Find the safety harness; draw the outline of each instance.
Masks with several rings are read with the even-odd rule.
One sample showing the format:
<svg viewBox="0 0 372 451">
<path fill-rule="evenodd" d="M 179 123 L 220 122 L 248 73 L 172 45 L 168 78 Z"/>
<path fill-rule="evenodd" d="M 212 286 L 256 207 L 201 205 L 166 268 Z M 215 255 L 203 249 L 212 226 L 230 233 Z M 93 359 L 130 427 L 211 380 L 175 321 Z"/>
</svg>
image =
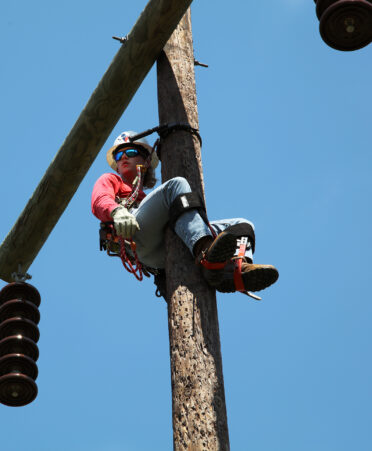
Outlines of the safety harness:
<svg viewBox="0 0 372 451">
<path fill-rule="evenodd" d="M 136 243 L 131 239 L 126 240 L 122 237 L 117 235 L 112 221 L 101 223 L 100 230 L 100 250 L 105 250 L 109 256 L 115 256 L 120 257 L 123 265 L 126 270 L 135 276 L 137 280 L 142 281 L 143 279 L 143 274 L 149 276 L 138 258 L 136 251 Z M 130 196 L 123 201 L 117 203 L 119 203 L 128 209 L 134 205 L 137 199 L 143 175 L 146 169 L 143 165 L 136 165 L 137 175 L 133 183 L 133 187 Z M 129 247 L 132 255 L 128 254 L 127 247 Z"/>
</svg>

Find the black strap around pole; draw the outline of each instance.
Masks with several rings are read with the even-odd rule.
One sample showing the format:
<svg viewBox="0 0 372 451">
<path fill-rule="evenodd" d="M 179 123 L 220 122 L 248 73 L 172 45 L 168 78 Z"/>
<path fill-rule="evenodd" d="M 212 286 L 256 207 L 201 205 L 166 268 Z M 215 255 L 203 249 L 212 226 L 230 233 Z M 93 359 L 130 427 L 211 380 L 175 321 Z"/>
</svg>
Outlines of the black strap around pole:
<svg viewBox="0 0 372 451">
<path fill-rule="evenodd" d="M 179 131 L 185 131 L 190 133 L 197 137 L 201 147 L 202 145 L 202 139 L 199 133 L 198 129 L 191 127 L 190 124 L 184 123 L 174 123 L 170 124 L 164 124 L 147 130 L 136 135 L 131 137 L 129 141 L 133 142 L 137 140 L 148 136 L 153 133 L 157 132 L 159 136 L 154 145 L 154 149 L 157 153 L 159 160 L 161 160 L 161 141 L 165 139 L 172 133 Z"/>
</svg>

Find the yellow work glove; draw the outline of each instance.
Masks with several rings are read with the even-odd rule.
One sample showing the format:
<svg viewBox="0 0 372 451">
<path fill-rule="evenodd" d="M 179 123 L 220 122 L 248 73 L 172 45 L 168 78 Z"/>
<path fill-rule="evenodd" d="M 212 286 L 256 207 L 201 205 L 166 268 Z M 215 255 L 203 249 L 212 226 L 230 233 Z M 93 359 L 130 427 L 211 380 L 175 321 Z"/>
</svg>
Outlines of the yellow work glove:
<svg viewBox="0 0 372 451">
<path fill-rule="evenodd" d="M 134 215 L 129 212 L 125 207 L 120 206 L 111 211 L 111 216 L 114 222 L 114 226 L 117 234 L 122 237 L 128 239 L 132 238 L 136 231 L 140 229 L 139 225 Z"/>
</svg>

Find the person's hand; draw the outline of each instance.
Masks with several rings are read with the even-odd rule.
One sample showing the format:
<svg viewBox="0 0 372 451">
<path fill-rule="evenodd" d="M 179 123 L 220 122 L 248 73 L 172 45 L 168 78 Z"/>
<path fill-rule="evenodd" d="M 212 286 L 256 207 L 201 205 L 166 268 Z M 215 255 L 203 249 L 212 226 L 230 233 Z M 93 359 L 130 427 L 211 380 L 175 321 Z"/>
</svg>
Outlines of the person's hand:
<svg viewBox="0 0 372 451">
<path fill-rule="evenodd" d="M 114 222 L 114 226 L 117 234 L 122 237 L 128 239 L 132 238 L 136 231 L 140 229 L 139 225 L 134 215 L 129 212 L 125 207 L 119 206 L 118 208 L 114 209 L 111 213 Z"/>
</svg>

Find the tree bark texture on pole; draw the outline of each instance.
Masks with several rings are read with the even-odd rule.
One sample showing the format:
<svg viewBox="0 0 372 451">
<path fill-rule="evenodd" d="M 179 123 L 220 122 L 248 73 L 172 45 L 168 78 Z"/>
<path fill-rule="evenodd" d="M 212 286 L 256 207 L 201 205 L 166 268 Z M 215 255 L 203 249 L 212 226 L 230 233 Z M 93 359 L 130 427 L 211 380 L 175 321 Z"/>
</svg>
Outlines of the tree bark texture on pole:
<svg viewBox="0 0 372 451">
<path fill-rule="evenodd" d="M 188 250 L 174 232 L 169 229 L 166 232 L 166 265 L 168 316 L 170 346 L 174 449 L 178 451 L 215 450 L 229 450 L 229 443 L 217 311 L 215 291 L 208 287 Z M 188 10 L 167 44 L 157 63 L 158 79 L 158 96 L 160 124 L 180 122 L 189 124 L 195 128 L 199 128 L 194 72 L 194 60 L 191 27 L 190 10 Z M 203 194 L 203 187 L 201 157 L 199 141 L 189 132 L 178 131 L 169 135 L 162 143 L 161 150 L 163 182 L 177 176 L 185 177 L 189 182 L 193 191 Z"/>
<path fill-rule="evenodd" d="M 100 150 L 148 72 L 158 57 L 164 46 L 193 0 L 150 0 L 104 75 L 55 157 L 23 211 L 0 247 L 0 278 L 8 282 L 12 281 L 11 274 L 17 271 L 20 263 L 24 272 L 28 269 L 67 206 Z"/>
</svg>

